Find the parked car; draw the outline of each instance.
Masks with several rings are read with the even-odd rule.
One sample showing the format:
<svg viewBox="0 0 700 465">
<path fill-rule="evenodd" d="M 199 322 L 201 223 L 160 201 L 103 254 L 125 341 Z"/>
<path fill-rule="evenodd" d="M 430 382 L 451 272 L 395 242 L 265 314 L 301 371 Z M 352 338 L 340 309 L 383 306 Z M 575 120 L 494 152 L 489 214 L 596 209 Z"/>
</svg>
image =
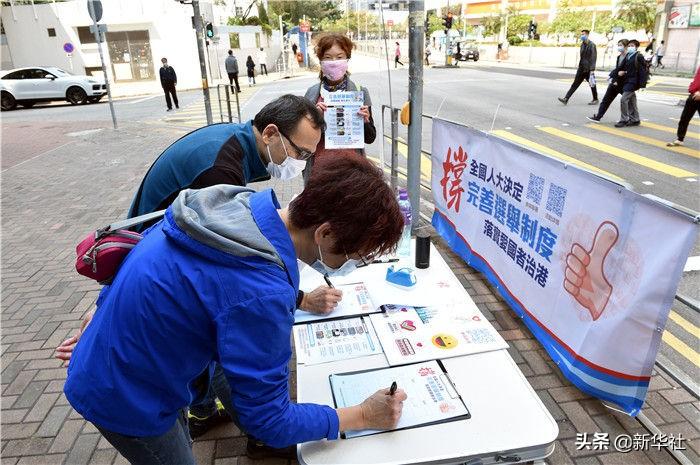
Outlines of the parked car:
<svg viewBox="0 0 700 465">
<path fill-rule="evenodd" d="M 473 43 L 461 43 L 460 46 L 461 55 L 460 57 L 460 61 L 466 61 L 470 60 L 477 61 L 479 60 L 479 51 L 477 45 Z"/>
<path fill-rule="evenodd" d="M 26 108 L 33 106 L 36 102 L 44 102 L 60 100 L 65 100 L 74 105 L 89 102 L 94 103 L 100 100 L 106 93 L 106 85 L 104 80 L 93 76 L 75 75 L 56 67 L 29 67 L 0 72 L 1 110 L 13 110 L 18 104 Z"/>
</svg>

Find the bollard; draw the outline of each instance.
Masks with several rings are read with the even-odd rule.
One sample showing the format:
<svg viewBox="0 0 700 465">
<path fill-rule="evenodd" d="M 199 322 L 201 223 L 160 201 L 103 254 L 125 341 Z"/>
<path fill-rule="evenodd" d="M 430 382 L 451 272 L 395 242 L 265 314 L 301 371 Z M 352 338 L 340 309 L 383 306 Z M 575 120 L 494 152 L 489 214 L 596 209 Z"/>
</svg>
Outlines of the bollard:
<svg viewBox="0 0 700 465">
<path fill-rule="evenodd" d="M 232 114 L 231 110 L 230 93 L 228 89 L 227 88 L 226 95 L 226 100 L 228 115 L 228 119 L 229 123 L 232 123 Z M 237 92 L 234 87 L 234 91 L 237 95 Z M 239 123 L 240 121 L 240 116 L 239 118 Z"/>
</svg>

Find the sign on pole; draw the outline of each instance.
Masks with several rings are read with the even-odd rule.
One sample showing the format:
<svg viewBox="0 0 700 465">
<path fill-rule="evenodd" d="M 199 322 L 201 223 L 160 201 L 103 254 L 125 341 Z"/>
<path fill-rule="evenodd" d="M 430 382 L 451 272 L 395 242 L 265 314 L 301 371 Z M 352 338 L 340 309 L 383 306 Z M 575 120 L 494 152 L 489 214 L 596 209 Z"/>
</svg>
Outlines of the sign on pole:
<svg viewBox="0 0 700 465">
<path fill-rule="evenodd" d="M 102 17 L 103 12 L 101 0 L 87 0 L 88 11 L 90 16 L 92 20 L 96 23 L 100 21 Z"/>
<path fill-rule="evenodd" d="M 74 50 L 74 47 L 72 43 L 68 42 L 63 45 L 63 49 L 67 54 L 71 54 Z"/>
<path fill-rule="evenodd" d="M 387 26 L 392 27 L 394 26 L 394 21 L 392 20 L 387 20 Z"/>
</svg>

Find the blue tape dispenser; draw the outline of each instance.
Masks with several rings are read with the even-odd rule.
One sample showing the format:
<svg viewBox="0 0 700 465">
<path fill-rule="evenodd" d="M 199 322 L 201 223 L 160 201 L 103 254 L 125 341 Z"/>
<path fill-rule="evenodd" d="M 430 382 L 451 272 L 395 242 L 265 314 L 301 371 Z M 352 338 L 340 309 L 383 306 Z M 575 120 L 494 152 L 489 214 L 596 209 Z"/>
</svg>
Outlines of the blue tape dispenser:
<svg viewBox="0 0 700 465">
<path fill-rule="evenodd" d="M 387 269 L 386 277 L 386 281 L 392 284 L 402 288 L 409 289 L 416 285 L 417 279 L 414 273 L 413 269 L 407 267 L 399 269 L 395 269 L 394 264 Z"/>
</svg>

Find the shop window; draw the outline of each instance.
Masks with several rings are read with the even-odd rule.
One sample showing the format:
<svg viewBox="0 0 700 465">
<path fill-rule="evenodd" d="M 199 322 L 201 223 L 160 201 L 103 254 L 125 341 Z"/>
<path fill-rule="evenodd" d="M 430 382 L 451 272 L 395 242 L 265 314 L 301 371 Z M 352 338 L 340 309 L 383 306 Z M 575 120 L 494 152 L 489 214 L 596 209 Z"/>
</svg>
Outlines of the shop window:
<svg viewBox="0 0 700 465">
<path fill-rule="evenodd" d="M 107 32 L 106 37 L 113 73 L 115 81 L 124 81 L 151 80 L 156 78 L 153 64 L 149 33 L 147 30 L 133 31 Z"/>
<path fill-rule="evenodd" d="M 77 29 L 79 40 L 81 44 L 92 44 L 96 43 L 94 35 L 89 29 L 89 27 L 85 26 L 78 26 Z"/>
<path fill-rule="evenodd" d="M 238 33 L 229 33 L 229 40 L 230 48 L 233 49 L 240 49 L 240 37 Z"/>
</svg>

